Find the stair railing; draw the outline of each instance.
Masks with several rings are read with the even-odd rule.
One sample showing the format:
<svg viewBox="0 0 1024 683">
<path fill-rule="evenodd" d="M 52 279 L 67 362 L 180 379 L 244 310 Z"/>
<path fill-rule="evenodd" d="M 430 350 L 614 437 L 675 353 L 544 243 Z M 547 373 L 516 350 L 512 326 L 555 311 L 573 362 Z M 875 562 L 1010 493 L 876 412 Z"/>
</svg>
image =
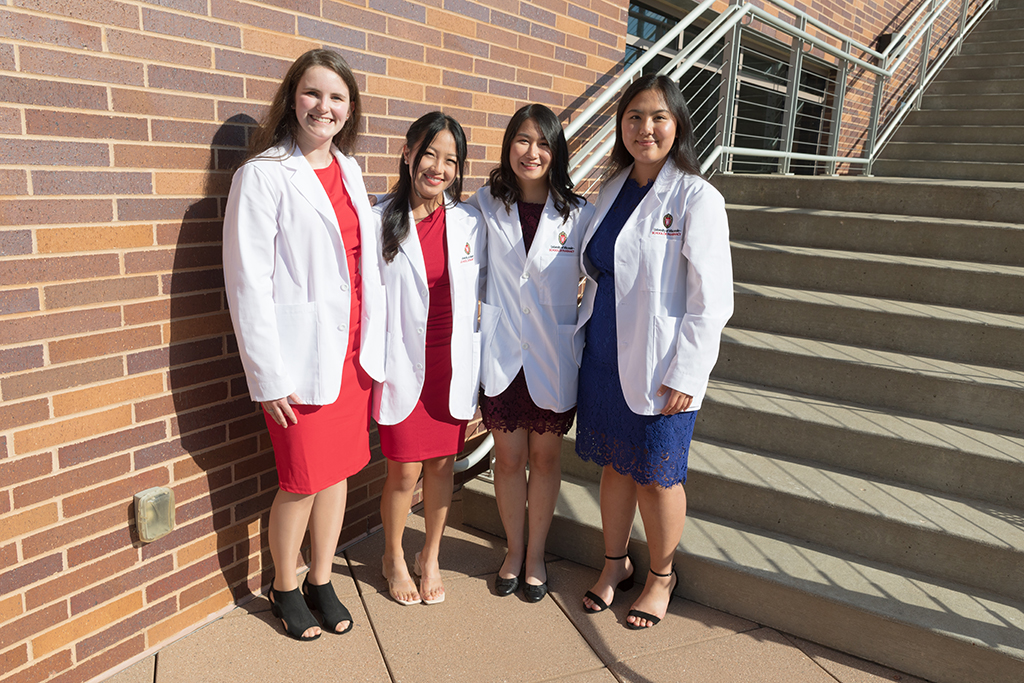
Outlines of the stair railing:
<svg viewBox="0 0 1024 683">
<path fill-rule="evenodd" d="M 782 0 L 763 0 L 776 11 L 770 12 L 745 0 L 730 0 L 730 4 L 658 71 L 685 85 L 700 75 L 714 75 L 721 80 L 713 120 L 694 121 L 716 137 L 699 145 L 703 171 L 735 172 L 737 166 L 759 159 L 776 161 L 778 173 L 790 173 L 793 162 L 805 162 L 803 170 L 829 174 L 858 171 L 870 176 L 872 164 L 908 113 L 919 106 L 922 93 L 948 59 L 959 52 L 963 39 L 987 11 L 998 6 L 998 0 L 924 0 L 881 52 L 853 39 Z M 613 146 L 615 121 L 609 109 L 614 98 L 656 57 L 709 9 L 715 0 L 704 0 L 624 70 L 589 106 L 565 126 L 571 145 L 586 136 L 570 160 L 573 180 L 578 184 L 590 179 Z M 753 33 L 778 45 L 780 41 L 768 37 L 769 30 L 789 37 L 789 58 L 786 67 L 786 100 L 775 135 L 755 135 L 739 130 L 750 121 L 740 116 L 741 86 L 752 79 L 741 64 L 745 34 Z M 810 143 L 814 151 L 794 151 L 800 132 L 799 115 L 808 102 L 803 77 L 820 72 L 823 65 L 835 70 L 836 77 L 816 96 L 821 110 L 830 109 L 830 116 L 822 118 L 825 142 Z M 812 52 L 818 63 L 817 72 L 804 67 Z M 863 81 L 873 79 L 868 92 Z M 700 102 L 706 110 L 714 102 Z M 867 114 L 867 123 L 855 124 Z"/>
</svg>

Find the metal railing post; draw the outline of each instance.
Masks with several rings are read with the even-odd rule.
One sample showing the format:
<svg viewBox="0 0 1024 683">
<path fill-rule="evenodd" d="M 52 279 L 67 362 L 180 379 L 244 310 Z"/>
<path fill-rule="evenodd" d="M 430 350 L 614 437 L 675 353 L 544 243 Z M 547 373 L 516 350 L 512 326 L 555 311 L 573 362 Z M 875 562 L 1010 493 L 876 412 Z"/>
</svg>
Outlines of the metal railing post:
<svg viewBox="0 0 1024 683">
<path fill-rule="evenodd" d="M 968 12 L 971 0 L 962 0 L 959 24 L 957 35 L 955 50 L 954 55 L 960 55 L 963 41 L 965 37 L 965 33 L 968 16 Z"/>
<path fill-rule="evenodd" d="M 802 68 L 804 41 L 798 38 L 793 38 L 791 45 L 791 54 L 790 58 L 786 100 L 786 104 L 783 119 L 782 136 L 780 142 L 780 151 L 787 152 L 793 151 L 793 145 L 796 120 L 799 107 L 799 92 Z M 781 157 L 778 172 L 782 174 L 790 174 L 790 167 L 791 161 L 789 157 Z M 801 16 L 798 22 L 798 27 L 801 31 L 805 31 L 807 26 L 806 18 Z"/>
<path fill-rule="evenodd" d="M 835 93 L 833 97 L 833 108 L 828 152 L 828 156 L 833 157 L 838 156 L 839 145 L 846 91 L 846 82 L 848 74 L 848 62 L 841 59 L 835 84 Z M 827 175 L 836 175 L 837 162 L 831 159 L 827 164 Z M 843 48 L 844 52 L 850 52 L 851 46 L 850 41 L 843 41 Z"/>
<path fill-rule="evenodd" d="M 868 133 L 865 143 L 865 156 L 868 160 L 865 170 L 865 175 L 871 176 L 875 152 L 874 148 L 877 139 L 880 122 L 881 103 L 888 78 L 880 74 L 876 74 L 875 88 L 873 96 L 871 115 L 869 122 Z"/>
<path fill-rule="evenodd" d="M 736 101 L 738 93 L 738 75 L 741 56 L 742 22 L 738 22 L 724 37 L 724 47 L 723 54 L 727 62 L 721 76 L 718 119 L 720 124 L 716 133 L 717 145 L 727 147 L 733 144 Z M 730 165 L 730 156 L 724 152 L 720 157 L 718 167 L 719 172 L 728 173 Z M 736 6 L 741 4 L 743 0 L 731 0 L 730 4 Z"/>
<path fill-rule="evenodd" d="M 931 45 L 931 40 L 933 33 L 934 22 L 931 22 L 926 29 L 921 44 L 917 96 L 916 94 L 914 108 L 919 109 L 921 105 L 928 67 Z M 929 8 L 929 14 L 934 13 L 938 0 L 931 0 Z"/>
</svg>

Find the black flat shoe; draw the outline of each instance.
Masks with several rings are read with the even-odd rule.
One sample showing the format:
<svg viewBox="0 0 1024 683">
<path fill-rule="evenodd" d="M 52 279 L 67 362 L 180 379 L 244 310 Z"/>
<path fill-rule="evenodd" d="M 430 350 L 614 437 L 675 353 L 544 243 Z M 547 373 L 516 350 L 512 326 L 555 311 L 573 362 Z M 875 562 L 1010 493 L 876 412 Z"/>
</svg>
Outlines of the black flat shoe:
<svg viewBox="0 0 1024 683">
<path fill-rule="evenodd" d="M 286 635 L 301 641 L 310 641 L 318 639 L 321 634 L 308 637 L 302 636 L 304 632 L 313 627 L 320 627 L 318 623 L 308 608 L 304 600 L 299 588 L 284 592 L 275 590 L 272 583 L 268 593 L 272 614 L 284 622 Z"/>
<path fill-rule="evenodd" d="M 629 558 L 629 563 L 634 569 L 629 576 L 619 582 L 616 586 L 616 592 L 632 590 L 634 583 L 634 577 L 635 567 L 631 558 L 628 554 L 616 557 L 605 556 L 605 559 L 615 561 Z M 586 591 L 584 596 L 592 601 L 599 609 L 591 609 L 584 607 L 584 612 L 595 614 L 609 609 L 610 604 L 604 602 L 601 598 L 591 591 Z"/>
<path fill-rule="evenodd" d="M 512 594 L 519 588 L 519 580 L 518 576 L 507 579 L 500 576 L 496 576 L 495 583 L 495 589 L 498 595 L 504 597 Z"/>
<path fill-rule="evenodd" d="M 627 621 L 626 626 L 632 630 L 643 630 L 657 625 L 662 619 L 644 611 L 631 609 L 627 615 L 641 618 L 651 623 L 647 626 L 640 626 Z M 672 576 L 675 580 L 672 584 L 670 591 L 669 604 L 673 596 L 672 592 L 678 586 L 679 578 L 674 566 L 669 573 L 661 574 L 650 570 L 650 574 L 663 578 Z"/>
<path fill-rule="evenodd" d="M 323 628 L 328 631 L 339 635 L 349 632 L 354 627 L 354 622 L 348 609 L 341 603 L 336 594 L 331 583 L 320 585 L 310 584 L 307 576 L 302 587 L 302 592 L 309 609 L 321 612 L 324 621 Z M 344 621 L 349 621 L 348 625 L 343 631 L 337 631 L 337 625 Z"/>
<path fill-rule="evenodd" d="M 523 593 L 525 598 L 528 602 L 535 603 L 543 599 L 548 592 L 548 587 L 547 582 L 537 585 L 528 584 L 524 580 L 523 585 Z"/>
</svg>

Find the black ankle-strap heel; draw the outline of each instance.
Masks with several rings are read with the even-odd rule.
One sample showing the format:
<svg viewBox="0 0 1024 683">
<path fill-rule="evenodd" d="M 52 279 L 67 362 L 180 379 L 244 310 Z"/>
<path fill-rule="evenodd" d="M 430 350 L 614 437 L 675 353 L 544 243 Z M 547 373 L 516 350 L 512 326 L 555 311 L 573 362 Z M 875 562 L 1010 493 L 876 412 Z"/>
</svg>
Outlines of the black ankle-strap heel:
<svg viewBox="0 0 1024 683">
<path fill-rule="evenodd" d="M 616 557 L 605 555 L 605 560 L 616 561 L 628 559 L 630 564 L 633 569 L 629 576 L 619 582 L 616 586 L 616 591 L 629 591 L 634 585 L 635 566 L 627 551 L 626 554 Z M 598 596 L 591 591 L 586 591 L 585 596 L 599 609 L 592 609 L 584 608 L 584 611 L 590 613 L 597 613 L 606 610 L 610 607 L 610 603 L 606 603 Z M 614 595 L 612 601 L 614 601 Z"/>
</svg>

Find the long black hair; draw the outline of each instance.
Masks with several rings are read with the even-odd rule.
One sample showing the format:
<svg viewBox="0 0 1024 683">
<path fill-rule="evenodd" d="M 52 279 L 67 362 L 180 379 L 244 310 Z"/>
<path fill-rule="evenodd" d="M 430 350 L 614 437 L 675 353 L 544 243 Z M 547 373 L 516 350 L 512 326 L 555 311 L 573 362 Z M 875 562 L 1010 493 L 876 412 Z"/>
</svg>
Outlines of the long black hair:
<svg viewBox="0 0 1024 683">
<path fill-rule="evenodd" d="M 628 87 L 619 100 L 616 115 L 615 143 L 610 155 L 609 164 L 603 176 L 605 180 L 612 178 L 620 171 L 634 162 L 634 158 L 626 149 L 622 136 L 622 119 L 629 104 L 637 95 L 646 90 L 657 90 L 662 94 L 669 110 L 676 122 L 676 137 L 668 155 L 680 169 L 689 174 L 701 176 L 700 165 L 695 149 L 695 138 L 691 118 L 685 100 L 676 83 L 667 76 L 648 74 L 639 78 Z"/>
<path fill-rule="evenodd" d="M 439 111 L 434 111 L 423 115 L 412 124 L 406 133 L 406 148 L 414 153 L 411 163 L 411 168 L 417 169 L 426 149 L 440 132 L 447 130 L 454 137 L 457 157 L 457 174 L 448 190 L 454 206 L 461 200 L 465 162 L 468 154 L 466 137 L 460 124 L 453 118 Z M 382 215 L 382 255 L 389 264 L 394 258 L 402 241 L 408 236 L 409 228 L 408 215 L 413 184 L 410 168 L 402 154 L 399 161 L 399 178 L 384 199 L 391 200 Z"/>
<path fill-rule="evenodd" d="M 517 177 L 510 163 L 511 147 L 520 128 L 528 120 L 534 121 L 547 143 L 552 155 L 547 177 L 548 187 L 554 206 L 564 221 L 568 219 L 573 208 L 585 200 L 573 191 L 573 183 L 569 175 L 569 152 L 563 129 L 555 114 L 547 107 L 541 104 L 530 104 L 519 109 L 512 117 L 505 130 L 500 157 L 500 165 L 491 170 L 489 176 L 490 194 L 501 201 L 510 213 L 514 204 L 522 199 Z"/>
<path fill-rule="evenodd" d="M 349 116 L 342 128 L 333 138 L 333 142 L 343 154 L 349 155 L 353 153 L 361 114 L 361 103 L 358 85 L 353 73 L 344 58 L 337 52 L 327 49 L 313 49 L 299 56 L 289 69 L 275 94 L 259 128 L 252 135 L 246 161 L 290 138 L 294 144 L 299 125 L 294 109 L 295 98 L 299 82 L 309 69 L 316 66 L 325 67 L 338 75 L 349 89 Z"/>
</svg>

